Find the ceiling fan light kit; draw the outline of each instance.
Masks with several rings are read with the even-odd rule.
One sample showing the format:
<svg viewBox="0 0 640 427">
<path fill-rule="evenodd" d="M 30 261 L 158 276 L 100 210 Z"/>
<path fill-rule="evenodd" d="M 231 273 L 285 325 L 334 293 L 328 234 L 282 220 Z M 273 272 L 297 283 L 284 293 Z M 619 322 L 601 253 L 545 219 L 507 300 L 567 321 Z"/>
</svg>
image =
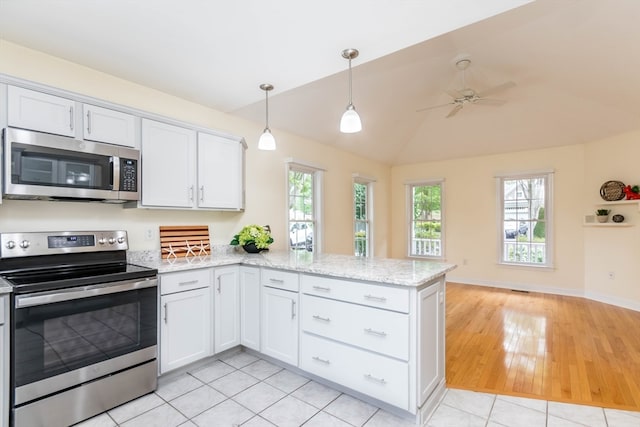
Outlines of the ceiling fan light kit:
<svg viewBox="0 0 640 427">
<path fill-rule="evenodd" d="M 445 92 L 454 99 L 450 102 L 445 104 L 436 105 L 416 110 L 419 112 L 446 106 L 453 106 L 446 118 L 454 116 L 468 104 L 475 104 L 489 106 L 498 106 L 502 105 L 507 101 L 499 99 L 490 99 L 485 96 L 503 91 L 515 86 L 515 83 L 510 81 L 492 87 L 480 92 L 478 92 L 466 85 L 466 70 L 471 66 L 471 61 L 469 57 L 461 57 L 454 62 L 455 66 L 461 73 L 461 79 L 462 87 L 458 90 L 449 90 Z"/>
<path fill-rule="evenodd" d="M 340 123 L 340 131 L 343 133 L 355 133 L 360 132 L 362 128 L 361 119 L 356 111 L 352 101 L 352 72 L 351 61 L 358 56 L 359 52 L 357 49 L 346 49 L 342 51 L 342 57 L 349 60 L 349 103 L 346 109 L 342 116 Z"/>
<path fill-rule="evenodd" d="M 265 90 L 266 104 L 266 124 L 263 133 L 260 137 L 258 143 L 258 149 L 263 150 L 267 150 L 271 151 L 276 149 L 276 144 L 275 139 L 270 130 L 269 125 L 269 118 L 268 95 L 269 91 L 273 90 L 273 85 L 265 83 L 260 85 L 260 89 Z"/>
</svg>

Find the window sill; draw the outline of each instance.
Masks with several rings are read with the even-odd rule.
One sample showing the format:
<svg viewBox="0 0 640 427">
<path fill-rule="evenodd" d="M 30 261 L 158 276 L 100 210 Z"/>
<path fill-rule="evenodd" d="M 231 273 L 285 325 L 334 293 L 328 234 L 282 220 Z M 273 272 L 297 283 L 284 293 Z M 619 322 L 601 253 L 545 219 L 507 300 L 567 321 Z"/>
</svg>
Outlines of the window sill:
<svg viewBox="0 0 640 427">
<path fill-rule="evenodd" d="M 509 268 L 516 267 L 514 268 L 523 269 L 521 268 L 536 270 L 555 270 L 555 269 L 554 265 L 544 264 L 545 265 L 535 264 L 524 264 L 516 263 L 502 262 L 498 262 L 498 266 L 501 266 Z"/>
</svg>

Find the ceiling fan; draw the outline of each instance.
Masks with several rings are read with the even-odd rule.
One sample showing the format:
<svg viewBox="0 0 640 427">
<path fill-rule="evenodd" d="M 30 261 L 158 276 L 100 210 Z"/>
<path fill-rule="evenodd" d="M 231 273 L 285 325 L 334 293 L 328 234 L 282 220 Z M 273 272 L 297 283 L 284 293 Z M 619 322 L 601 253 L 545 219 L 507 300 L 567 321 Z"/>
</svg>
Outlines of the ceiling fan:
<svg viewBox="0 0 640 427">
<path fill-rule="evenodd" d="M 500 92 L 515 86 L 515 82 L 509 81 L 482 91 L 478 92 L 471 88 L 467 87 L 465 79 L 466 69 L 471 65 L 471 61 L 468 57 L 455 62 L 456 68 L 462 72 L 462 89 L 458 90 L 449 90 L 444 91 L 451 96 L 454 100 L 445 104 L 430 106 L 415 111 L 420 112 L 446 106 L 453 106 L 452 110 L 447 114 L 446 118 L 454 116 L 467 104 L 474 104 L 492 106 L 499 106 L 505 104 L 505 100 L 486 98 L 486 96 Z"/>
</svg>

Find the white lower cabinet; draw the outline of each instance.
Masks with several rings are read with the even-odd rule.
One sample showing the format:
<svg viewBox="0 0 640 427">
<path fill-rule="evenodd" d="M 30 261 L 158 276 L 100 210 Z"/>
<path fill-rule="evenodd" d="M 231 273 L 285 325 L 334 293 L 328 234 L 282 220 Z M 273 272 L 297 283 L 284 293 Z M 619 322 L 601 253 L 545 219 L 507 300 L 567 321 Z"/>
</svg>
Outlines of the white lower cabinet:
<svg viewBox="0 0 640 427">
<path fill-rule="evenodd" d="M 214 270 L 214 353 L 218 353 L 236 346 L 240 345 L 240 292 L 239 267 L 235 265 L 224 267 L 216 267 Z"/>
<path fill-rule="evenodd" d="M 418 358 L 419 362 L 418 367 L 418 405 L 421 406 L 444 378 L 445 372 L 444 345 L 444 284 L 441 280 L 437 285 L 431 286 L 418 292 Z"/>
<path fill-rule="evenodd" d="M 319 376 L 388 403 L 401 409 L 408 410 L 409 373 L 407 363 L 344 344 L 312 335 L 308 333 L 302 333 L 300 345 L 300 368 L 304 370 Z"/>
<path fill-rule="evenodd" d="M 160 368 L 163 373 L 219 352 L 241 345 L 415 415 L 419 424 L 427 419 L 445 392 L 444 325 L 444 307 L 445 285 L 444 276 L 434 279 L 420 288 L 370 283 L 262 267 L 233 265 L 160 275 L 161 296 L 160 353 Z"/>
<path fill-rule="evenodd" d="M 10 351 L 9 347 L 10 343 L 9 330 L 9 298 L 7 294 L 0 296 L 0 427 L 4 427 L 8 426 L 9 410 L 8 404 L 9 398 L 9 369 Z"/>
<path fill-rule="evenodd" d="M 256 267 L 241 266 L 239 270 L 240 278 L 239 277 L 240 287 L 240 336 L 241 344 L 246 347 L 260 352 L 260 315 L 261 311 L 260 296 L 260 269 Z"/>
<path fill-rule="evenodd" d="M 165 373 L 211 355 L 213 338 L 212 321 L 211 269 L 203 269 L 179 273 L 169 273 L 160 275 L 160 354 L 160 374 Z"/>
<path fill-rule="evenodd" d="M 262 333 L 261 335 L 262 353 L 280 360 L 294 366 L 298 366 L 298 293 L 290 291 L 263 286 L 262 291 Z"/>
</svg>

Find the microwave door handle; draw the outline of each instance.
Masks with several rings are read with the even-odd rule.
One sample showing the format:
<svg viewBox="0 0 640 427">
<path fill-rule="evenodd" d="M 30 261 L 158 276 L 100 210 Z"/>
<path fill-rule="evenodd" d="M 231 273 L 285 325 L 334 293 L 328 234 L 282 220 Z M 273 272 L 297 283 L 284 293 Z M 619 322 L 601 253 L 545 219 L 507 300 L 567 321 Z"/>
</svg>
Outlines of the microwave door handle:
<svg viewBox="0 0 640 427">
<path fill-rule="evenodd" d="M 111 166 L 111 189 L 114 191 L 119 191 L 120 181 L 120 158 L 117 156 L 113 156 L 109 159 Z"/>
</svg>

